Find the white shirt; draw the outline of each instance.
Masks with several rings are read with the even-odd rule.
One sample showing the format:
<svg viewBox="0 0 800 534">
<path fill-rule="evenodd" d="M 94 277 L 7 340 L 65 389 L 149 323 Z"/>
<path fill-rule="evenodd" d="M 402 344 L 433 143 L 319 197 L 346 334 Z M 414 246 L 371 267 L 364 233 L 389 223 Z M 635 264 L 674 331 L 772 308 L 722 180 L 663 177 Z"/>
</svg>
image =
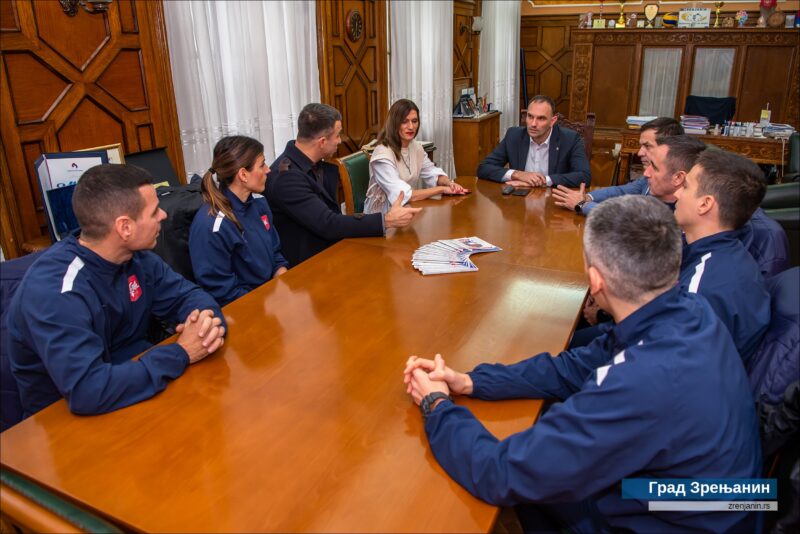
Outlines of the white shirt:
<svg viewBox="0 0 800 534">
<path fill-rule="evenodd" d="M 552 133 L 552 127 L 547 138 L 543 143 L 539 144 L 535 142 L 533 138 L 529 138 L 529 147 L 524 172 L 536 172 L 546 176 L 546 187 L 552 187 L 552 180 L 548 174 L 549 170 L 549 143 Z M 502 180 L 504 182 L 512 179 L 512 174 L 517 169 L 509 169 L 505 174 Z"/>
<path fill-rule="evenodd" d="M 390 160 L 380 160 L 371 163 L 370 167 L 374 174 L 374 179 L 386 193 L 387 200 L 385 205 L 379 208 L 370 206 L 370 211 L 365 203 L 364 213 L 379 211 L 386 214 L 401 192 L 404 192 L 403 206 L 411 200 L 412 190 L 410 185 L 399 177 L 397 169 Z M 439 176 L 446 175 L 445 171 L 434 164 L 425 153 L 420 173 L 420 177 L 425 188 L 436 187 Z M 407 152 L 407 148 L 403 148 L 400 153 Z"/>
</svg>

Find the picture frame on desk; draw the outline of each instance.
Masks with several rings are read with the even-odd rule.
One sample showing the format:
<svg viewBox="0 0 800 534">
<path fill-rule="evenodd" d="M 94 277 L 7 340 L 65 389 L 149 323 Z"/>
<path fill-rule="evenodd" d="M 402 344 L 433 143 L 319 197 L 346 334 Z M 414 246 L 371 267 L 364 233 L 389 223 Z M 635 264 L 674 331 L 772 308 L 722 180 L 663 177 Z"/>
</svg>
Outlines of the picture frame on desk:
<svg viewBox="0 0 800 534">
<path fill-rule="evenodd" d="M 57 242 L 73 233 L 79 226 L 72 209 L 72 197 L 75 186 L 85 171 L 97 165 L 109 163 L 107 151 L 83 151 L 52 153 L 44 153 L 36 160 L 34 167 L 37 176 L 51 239 L 53 243 Z"/>
<path fill-rule="evenodd" d="M 81 149 L 77 150 L 77 152 L 92 152 L 105 151 L 107 155 L 109 164 L 125 164 L 125 158 L 121 143 L 112 144 L 89 148 Z"/>
</svg>

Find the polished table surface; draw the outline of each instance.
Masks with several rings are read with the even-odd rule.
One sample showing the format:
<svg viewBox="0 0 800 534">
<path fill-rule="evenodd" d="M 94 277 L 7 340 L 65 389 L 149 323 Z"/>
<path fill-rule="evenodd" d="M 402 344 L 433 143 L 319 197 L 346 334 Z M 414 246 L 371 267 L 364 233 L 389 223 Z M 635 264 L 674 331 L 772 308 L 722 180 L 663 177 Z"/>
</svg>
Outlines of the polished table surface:
<svg viewBox="0 0 800 534">
<path fill-rule="evenodd" d="M 568 340 L 586 292 L 581 256 L 580 219 L 568 212 L 558 212 L 542 190 L 525 197 L 501 197 L 499 184 L 461 180 L 477 190 L 470 197 L 430 200 L 411 228 L 391 232 L 387 239 L 345 240 L 226 307 L 229 336 L 224 349 L 193 366 L 155 398 L 110 414 L 88 417 L 71 416 L 63 399 L 0 435 L 2 464 L 126 526 L 143 531 L 483 532 L 490 531 L 498 510 L 470 496 L 446 475 L 429 452 L 419 411 L 404 390 L 401 373 L 408 355 L 442 353 L 453 368 L 466 370 L 483 361 L 513 362 L 540 351 L 560 351 Z M 502 247 L 504 251 L 474 256 L 479 272 L 422 277 L 410 264 L 412 249 L 431 240 L 477 235 Z M 540 400 L 489 402 L 460 398 L 498 438 L 527 428 L 539 414 Z"/>
</svg>

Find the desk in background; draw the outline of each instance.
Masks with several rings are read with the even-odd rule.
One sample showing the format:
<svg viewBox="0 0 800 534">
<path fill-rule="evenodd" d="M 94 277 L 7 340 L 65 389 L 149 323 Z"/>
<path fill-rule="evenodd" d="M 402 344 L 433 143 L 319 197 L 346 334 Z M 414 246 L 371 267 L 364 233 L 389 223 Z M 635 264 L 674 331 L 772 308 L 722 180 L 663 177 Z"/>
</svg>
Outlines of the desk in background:
<svg viewBox="0 0 800 534">
<path fill-rule="evenodd" d="M 782 168 L 788 157 L 789 144 L 780 140 L 769 138 L 727 137 L 729 136 L 697 135 L 698 139 L 707 144 L 745 156 L 756 163 L 777 165 L 781 171 L 778 176 L 782 176 Z M 622 145 L 620 154 L 621 162 L 618 173 L 614 177 L 614 183 L 624 183 L 628 181 L 632 158 L 638 153 L 640 147 L 639 142 L 640 130 L 621 129 Z"/>
<path fill-rule="evenodd" d="M 470 176 L 475 173 L 479 164 L 495 147 L 499 142 L 499 124 L 500 112 L 494 111 L 475 118 L 453 118 L 453 143 L 455 168 L 458 176 Z"/>
<path fill-rule="evenodd" d="M 102 416 L 82 417 L 70 414 L 63 399 L 0 435 L 1 464 L 130 529 L 146 531 L 415 532 L 489 532 L 498 510 L 472 497 L 445 474 L 429 451 L 419 411 L 404 390 L 401 373 L 408 355 L 430 356 L 440 350 L 453 368 L 466 370 L 483 361 L 513 362 L 541 351 L 559 352 L 567 343 L 586 293 L 581 242 L 583 218 L 554 206 L 547 190 L 537 190 L 527 197 L 502 197 L 499 184 L 467 178 L 459 180 L 475 192 L 468 196 L 421 202 L 425 209 L 409 228 L 391 231 L 386 239 L 346 239 L 224 308 L 230 335 L 221 351 L 196 364 L 154 399 Z M 504 251 L 474 256 L 479 272 L 423 277 L 411 267 L 411 251 L 430 240 L 476 235 L 503 247 Z M 526 429 L 538 416 L 542 402 L 530 400 L 491 402 L 459 398 L 499 438 Z"/>
</svg>

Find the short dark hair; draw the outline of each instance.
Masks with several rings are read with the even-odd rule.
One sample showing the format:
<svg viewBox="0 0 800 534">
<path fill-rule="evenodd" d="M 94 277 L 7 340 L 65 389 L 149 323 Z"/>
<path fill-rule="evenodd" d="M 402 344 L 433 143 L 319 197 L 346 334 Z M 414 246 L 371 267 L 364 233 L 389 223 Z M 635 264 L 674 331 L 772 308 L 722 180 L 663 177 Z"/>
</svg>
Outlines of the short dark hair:
<svg viewBox="0 0 800 534">
<path fill-rule="evenodd" d="M 92 167 L 82 175 L 75 188 L 72 199 L 73 211 L 81 228 L 81 236 L 90 239 L 102 239 L 108 235 L 118 217 L 125 215 L 137 219 L 143 211 L 145 202 L 139 190 L 140 187 L 153 183 L 153 178 L 147 171 L 135 165 L 104 164 Z"/>
<path fill-rule="evenodd" d="M 666 158 L 666 165 L 668 170 L 672 174 L 682 171 L 687 172 L 693 167 L 699 155 L 706 149 L 706 145 L 701 141 L 695 137 L 688 135 L 675 135 L 666 137 L 656 137 L 656 143 L 660 146 L 668 146 L 668 150 Z"/>
<path fill-rule="evenodd" d="M 656 132 L 656 138 L 673 136 L 684 135 L 685 131 L 680 122 L 673 118 L 669 117 L 659 117 L 642 125 L 640 131 L 655 130 Z"/>
<path fill-rule="evenodd" d="M 533 103 L 542 103 L 542 102 L 546 103 L 550 106 L 553 117 L 556 115 L 556 106 L 554 100 L 550 97 L 546 95 L 536 95 L 529 101 L 528 108 Z"/>
<path fill-rule="evenodd" d="M 748 221 L 759 206 L 766 192 L 766 182 L 762 171 L 759 166 L 746 157 L 720 149 L 709 149 L 700 155 L 695 165 L 700 170 L 697 174 L 699 195 L 709 195 L 714 197 L 719 207 L 720 224 L 733 229 L 738 229 Z"/>
<path fill-rule="evenodd" d="M 586 261 L 589 266 L 595 266 L 602 273 L 611 292 L 620 298 L 629 302 L 639 302 L 643 294 L 668 289 L 677 282 L 680 267 L 682 248 L 681 233 L 672 211 L 661 201 L 651 196 L 637 195 L 626 195 L 604 201 L 591 211 L 588 217 L 583 238 Z"/>
<path fill-rule="evenodd" d="M 325 104 L 317 103 L 312 103 L 307 105 L 302 109 L 298 118 L 298 132 L 297 136 L 299 139 L 310 140 L 328 134 L 335 127 L 335 123 L 342 120 L 341 113 L 336 109 Z"/>
</svg>

